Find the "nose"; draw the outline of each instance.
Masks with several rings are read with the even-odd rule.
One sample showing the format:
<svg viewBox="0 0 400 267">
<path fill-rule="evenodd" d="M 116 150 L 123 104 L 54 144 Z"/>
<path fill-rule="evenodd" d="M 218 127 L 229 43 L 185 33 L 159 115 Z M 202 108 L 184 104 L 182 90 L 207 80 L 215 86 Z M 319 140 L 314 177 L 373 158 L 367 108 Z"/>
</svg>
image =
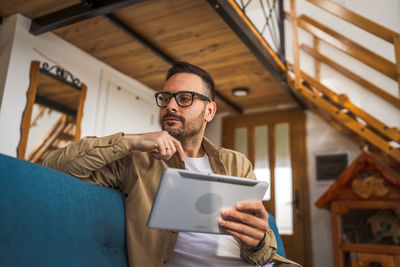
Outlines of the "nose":
<svg viewBox="0 0 400 267">
<path fill-rule="evenodd" d="M 167 106 L 166 107 L 167 110 L 175 112 L 177 111 L 178 105 L 175 99 L 175 97 L 172 97 Z"/>
</svg>

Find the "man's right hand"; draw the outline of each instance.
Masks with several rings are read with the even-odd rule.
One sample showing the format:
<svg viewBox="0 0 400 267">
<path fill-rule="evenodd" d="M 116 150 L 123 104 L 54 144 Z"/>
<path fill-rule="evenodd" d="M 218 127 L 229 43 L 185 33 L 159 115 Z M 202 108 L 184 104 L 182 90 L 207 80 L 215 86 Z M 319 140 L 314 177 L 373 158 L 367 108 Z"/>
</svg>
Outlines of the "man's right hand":
<svg viewBox="0 0 400 267">
<path fill-rule="evenodd" d="M 182 162 L 184 159 L 184 151 L 180 142 L 172 136 L 166 131 L 161 131 L 159 132 L 154 132 L 139 134 L 133 134 L 123 135 L 122 141 L 129 150 L 137 150 L 145 152 L 151 152 L 152 156 L 157 159 L 163 159 L 167 160 L 171 158 L 177 151 Z"/>
</svg>

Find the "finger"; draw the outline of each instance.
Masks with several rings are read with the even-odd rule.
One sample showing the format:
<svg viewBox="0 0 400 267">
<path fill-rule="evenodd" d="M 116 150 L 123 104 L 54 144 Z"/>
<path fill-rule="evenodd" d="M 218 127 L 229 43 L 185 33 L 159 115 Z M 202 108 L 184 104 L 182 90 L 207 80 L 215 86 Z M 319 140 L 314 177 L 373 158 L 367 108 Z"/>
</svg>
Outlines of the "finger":
<svg viewBox="0 0 400 267">
<path fill-rule="evenodd" d="M 268 228 L 268 224 L 267 219 L 258 217 L 252 214 L 245 212 L 238 211 L 234 209 L 222 209 L 221 214 L 224 218 L 228 217 L 239 221 L 244 224 L 246 224 L 262 231 L 266 231 Z"/>
<path fill-rule="evenodd" d="M 232 230 L 250 237 L 256 240 L 260 241 L 264 236 L 265 231 L 255 228 L 239 222 L 235 222 L 227 220 L 220 218 L 218 222 L 220 226 L 224 227 L 228 230 Z"/>
<path fill-rule="evenodd" d="M 254 213 L 257 217 L 267 219 L 268 221 L 268 214 L 265 208 L 262 203 L 263 202 L 257 201 L 245 201 L 247 202 L 242 202 L 237 204 L 236 207 L 237 210 L 242 211 L 249 211 Z"/>
<path fill-rule="evenodd" d="M 174 146 L 177 150 L 178 153 L 181 160 L 182 161 L 184 161 L 184 155 L 185 155 L 184 151 L 180 142 L 174 138 L 172 140 L 174 144 Z"/>
<path fill-rule="evenodd" d="M 173 143 L 172 142 L 170 143 L 166 146 L 166 155 L 162 158 L 168 160 L 176 153 L 176 149 Z"/>
<path fill-rule="evenodd" d="M 241 240 L 243 243 L 250 247 L 256 247 L 259 243 L 260 241 L 254 239 L 246 235 L 230 230 L 226 229 L 227 232 Z"/>
<path fill-rule="evenodd" d="M 160 144 L 159 147 L 159 153 L 162 159 L 163 158 L 166 156 L 166 145 L 164 144 Z"/>
</svg>

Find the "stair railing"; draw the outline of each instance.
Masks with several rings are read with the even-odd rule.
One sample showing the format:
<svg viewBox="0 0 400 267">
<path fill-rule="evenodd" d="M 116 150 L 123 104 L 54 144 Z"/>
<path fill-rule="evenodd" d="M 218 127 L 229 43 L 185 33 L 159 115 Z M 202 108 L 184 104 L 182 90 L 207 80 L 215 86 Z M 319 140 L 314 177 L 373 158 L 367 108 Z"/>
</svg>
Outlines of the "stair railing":
<svg viewBox="0 0 400 267">
<path fill-rule="evenodd" d="M 299 95 L 309 103 L 314 110 L 316 106 L 322 113 L 327 114 L 330 122 L 335 128 L 345 128 L 360 136 L 368 142 L 389 155 L 398 162 L 400 162 L 400 132 L 396 129 L 391 128 L 356 106 L 344 94 L 338 95 L 332 90 L 320 83 L 320 62 L 328 65 L 340 73 L 351 79 L 383 99 L 400 110 L 400 100 L 374 84 L 354 73 L 337 62 L 323 55 L 319 50 L 319 42 L 322 41 L 356 59 L 397 82 L 400 88 L 400 34 L 393 31 L 355 13 L 329 0 L 306 0 L 321 8 L 357 26 L 394 45 L 396 63 L 392 62 L 353 41 L 339 33 L 305 15 L 296 16 L 296 0 L 291 0 L 291 14 L 285 13 L 285 18 L 291 20 L 293 35 L 293 65 L 289 65 L 288 81 Z M 315 79 L 300 70 L 300 49 L 315 57 Z M 314 48 L 298 42 L 298 31 L 299 27 L 313 35 L 314 39 Z"/>
</svg>

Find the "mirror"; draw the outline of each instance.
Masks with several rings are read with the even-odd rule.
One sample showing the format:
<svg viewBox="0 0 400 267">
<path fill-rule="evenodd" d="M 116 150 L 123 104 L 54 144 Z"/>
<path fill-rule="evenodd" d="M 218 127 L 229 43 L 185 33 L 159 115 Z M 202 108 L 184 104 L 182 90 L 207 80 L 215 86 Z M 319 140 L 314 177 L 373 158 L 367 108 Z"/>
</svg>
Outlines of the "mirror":
<svg viewBox="0 0 400 267">
<path fill-rule="evenodd" d="M 64 146 L 80 138 L 81 130 L 81 121 L 83 113 L 83 106 L 86 95 L 87 86 L 69 72 L 64 69 L 57 66 L 50 67 L 48 63 L 42 63 L 41 67 L 39 61 L 32 61 L 30 72 L 30 84 L 27 94 L 27 103 L 22 117 L 21 126 L 21 136 L 19 144 L 17 148 L 17 157 L 23 159 L 40 164 L 51 151 Z"/>
</svg>

